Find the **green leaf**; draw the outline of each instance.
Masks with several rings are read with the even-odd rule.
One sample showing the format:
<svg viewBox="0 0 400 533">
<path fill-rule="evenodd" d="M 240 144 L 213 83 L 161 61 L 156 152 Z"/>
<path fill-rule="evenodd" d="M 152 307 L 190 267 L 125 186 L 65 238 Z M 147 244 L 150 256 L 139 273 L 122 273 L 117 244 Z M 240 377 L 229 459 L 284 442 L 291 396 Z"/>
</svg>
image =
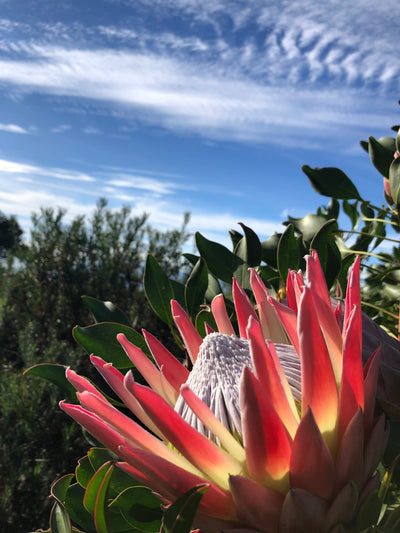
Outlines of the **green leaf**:
<svg viewBox="0 0 400 533">
<path fill-rule="evenodd" d="M 230 237 L 232 242 L 233 248 L 235 248 L 243 236 L 241 233 L 233 229 L 230 229 L 229 232 Z"/>
<path fill-rule="evenodd" d="M 149 354 L 149 349 L 143 337 L 132 328 L 120 324 L 110 323 L 99 323 L 86 327 L 76 326 L 73 330 L 73 336 L 78 343 L 85 348 L 88 353 L 101 357 L 108 362 L 111 362 L 117 369 L 132 368 L 133 364 L 125 353 L 122 347 L 116 338 L 119 333 L 124 333 L 128 340 L 140 348 L 147 354 Z"/>
<path fill-rule="evenodd" d="M 219 279 L 231 285 L 233 276 L 233 254 L 224 246 L 216 242 L 208 240 L 198 232 L 195 233 L 196 244 L 201 256 L 203 257 L 206 262 L 209 271 Z"/>
<path fill-rule="evenodd" d="M 136 486 L 134 487 L 129 487 L 123 491 L 111 502 L 109 507 L 110 511 L 114 510 L 118 510 L 130 526 L 145 533 L 157 533 L 160 531 L 162 515 L 159 499 L 155 497 L 151 490 L 145 487 Z"/>
<path fill-rule="evenodd" d="M 159 318 L 166 323 L 169 327 L 173 327 L 173 319 L 171 309 L 171 301 L 174 297 L 174 293 L 169 279 L 157 262 L 153 256 L 149 254 L 146 261 L 144 277 L 144 290 L 147 298 L 151 306 Z"/>
<path fill-rule="evenodd" d="M 52 533 L 71 533 L 72 531 L 71 521 L 68 513 L 64 506 L 56 502 L 53 506 L 50 516 L 50 529 Z"/>
<path fill-rule="evenodd" d="M 281 234 L 275 233 L 266 240 L 261 243 L 262 253 L 262 260 L 266 263 L 274 268 L 277 268 L 277 251 L 280 238 Z"/>
<path fill-rule="evenodd" d="M 70 533 L 72 530 L 70 517 L 65 507 L 64 503 L 67 492 L 68 489 L 74 476 L 73 473 L 62 477 L 53 483 L 50 490 L 51 494 L 56 500 L 51 512 L 50 519 L 50 529 L 52 533 Z"/>
<path fill-rule="evenodd" d="M 24 375 L 31 375 L 38 376 L 42 378 L 46 379 L 51 382 L 58 386 L 69 398 L 76 399 L 76 390 L 72 385 L 67 379 L 65 375 L 66 370 L 67 366 L 56 364 L 52 364 L 42 363 L 33 366 L 24 371 Z"/>
<path fill-rule="evenodd" d="M 234 254 L 239 256 L 246 262 L 249 267 L 254 267 L 259 266 L 261 261 L 262 251 L 261 244 L 258 237 L 254 231 L 250 228 L 241 223 L 238 224 L 243 228 L 244 232 L 244 237 L 241 238 L 236 247 Z"/>
<path fill-rule="evenodd" d="M 111 478 L 112 473 L 114 468 L 114 464 L 109 464 L 104 476 L 98 489 L 97 494 L 95 508 L 95 519 L 96 529 L 98 533 L 109 533 L 110 531 L 108 526 L 107 507 L 107 502 L 108 490 Z"/>
<path fill-rule="evenodd" d="M 277 263 L 280 276 L 285 285 L 289 269 L 294 270 L 298 270 L 300 262 L 298 243 L 294 233 L 294 227 L 291 223 L 282 235 L 279 242 L 277 253 Z"/>
<path fill-rule="evenodd" d="M 348 200 L 343 200 L 342 207 L 343 205 L 343 210 L 345 213 L 349 218 L 351 222 L 353 231 L 357 226 L 360 218 L 360 215 L 357 208 L 358 204 L 358 202 L 349 203 Z"/>
<path fill-rule="evenodd" d="M 182 254 L 189 262 L 193 267 L 197 262 L 199 258 L 199 256 L 191 253 L 185 253 L 183 254 Z"/>
<path fill-rule="evenodd" d="M 187 492 L 173 503 L 170 506 L 165 513 L 160 533 L 190 533 L 197 509 L 202 497 L 206 490 L 207 486 L 205 485 L 199 485 L 194 487 Z"/>
<path fill-rule="evenodd" d="M 217 295 L 222 293 L 222 289 L 220 284 L 218 280 L 215 276 L 210 273 L 208 273 L 208 286 L 205 295 L 205 299 L 207 303 L 211 303 L 214 297 Z"/>
<path fill-rule="evenodd" d="M 203 258 L 200 258 L 194 267 L 186 283 L 185 290 L 185 296 L 186 308 L 190 317 L 193 320 L 196 315 L 199 311 L 200 306 L 204 303 L 206 290 L 208 286 L 208 271 L 207 266 Z"/>
<path fill-rule="evenodd" d="M 312 213 L 308 213 L 305 217 L 301 218 L 295 218 L 289 217 L 289 223 L 293 225 L 296 231 L 302 235 L 303 242 L 307 249 L 307 254 L 308 252 L 309 246 L 316 233 L 327 223 L 325 217 L 321 216 Z"/>
<path fill-rule="evenodd" d="M 104 478 L 106 477 L 108 478 L 111 473 L 114 466 L 114 461 L 108 461 L 101 466 L 95 473 L 87 486 L 83 502 L 86 509 L 94 516 L 96 509 L 98 494 L 102 486 Z"/>
<path fill-rule="evenodd" d="M 302 170 L 307 176 L 311 184 L 315 191 L 322 195 L 338 199 L 356 199 L 361 200 L 361 198 L 356 187 L 347 175 L 342 170 L 333 167 L 317 168 L 313 169 L 306 165 L 303 165 Z"/>
<path fill-rule="evenodd" d="M 95 298 L 86 295 L 81 297 L 84 304 L 92 313 L 96 322 L 113 322 L 123 324 L 130 327 L 131 323 L 125 314 L 116 306 L 112 302 L 108 301 L 101 301 Z"/>
<path fill-rule="evenodd" d="M 357 516 L 356 521 L 356 531 L 362 531 L 372 526 L 376 525 L 379 518 L 382 506 L 382 502 L 379 498 L 378 489 L 368 494 L 368 495 L 363 502 Z"/>
<path fill-rule="evenodd" d="M 332 286 L 340 271 L 342 262 L 340 251 L 336 243 L 334 234 L 338 229 L 336 220 L 332 219 L 331 221 L 327 221 L 324 226 L 320 229 L 314 237 L 309 247 L 317 251 L 321 266 L 324 272 L 328 288 Z"/>
<path fill-rule="evenodd" d="M 392 162 L 389 169 L 389 173 L 390 191 L 394 202 L 397 206 L 400 205 L 400 158 L 395 158 Z"/>
<path fill-rule="evenodd" d="M 185 286 L 184 284 L 172 279 L 170 279 L 171 286 L 173 290 L 174 298 L 175 300 L 179 302 L 182 307 L 185 307 Z"/>
<path fill-rule="evenodd" d="M 206 332 L 205 325 L 206 322 L 215 331 L 219 331 L 217 326 L 213 314 L 209 310 L 203 309 L 196 315 L 195 321 L 195 325 L 196 329 L 203 338 L 206 336 Z"/>
<path fill-rule="evenodd" d="M 249 268 L 254 267 L 259 265 L 261 261 L 261 255 L 262 251 L 261 244 L 255 232 L 240 222 L 240 224 L 244 231 L 244 235 L 237 245 L 234 251 L 234 259 L 233 263 L 234 269 L 233 274 L 236 279 L 243 288 L 249 290 L 251 289 Z"/>
<path fill-rule="evenodd" d="M 388 177 L 389 173 L 389 168 L 394 158 L 394 154 L 396 147 L 395 139 L 391 137 L 383 137 L 378 140 L 371 136 L 369 139 L 369 152 L 370 158 L 372 163 L 375 167 L 384 177 Z"/>
<path fill-rule="evenodd" d="M 77 483 L 70 485 L 65 500 L 65 505 L 69 513 L 71 520 L 75 523 L 86 533 L 96 533 L 96 530 L 93 517 L 85 508 L 83 502 L 85 491 L 86 490 Z"/>
<path fill-rule="evenodd" d="M 92 447 L 88 453 L 88 457 L 92 466 L 95 471 L 99 470 L 104 464 L 117 459 L 117 458 L 111 451 L 106 448 L 100 447 Z"/>
</svg>

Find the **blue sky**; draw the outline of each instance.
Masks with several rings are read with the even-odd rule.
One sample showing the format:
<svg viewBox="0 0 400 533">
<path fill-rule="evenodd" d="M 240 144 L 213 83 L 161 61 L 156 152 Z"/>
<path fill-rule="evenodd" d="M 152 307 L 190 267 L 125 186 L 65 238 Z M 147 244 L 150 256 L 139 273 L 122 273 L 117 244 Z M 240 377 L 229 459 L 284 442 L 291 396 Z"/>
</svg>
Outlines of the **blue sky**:
<svg viewBox="0 0 400 533">
<path fill-rule="evenodd" d="M 0 0 L 0 211 L 17 215 L 20 224 L 28 229 L 30 213 L 44 206 L 66 206 L 70 217 L 91 211 L 99 197 L 107 197 L 112 208 L 128 203 L 136 213 L 149 212 L 151 222 L 158 227 L 179 227 L 184 210 L 192 213 L 190 229 L 222 241 L 239 220 L 254 228 L 263 239 L 278 229 L 286 215 L 303 216 L 325 201 L 313 192 L 301 170 L 301 165 L 340 167 L 353 178 L 363 196 L 377 203 L 383 201 L 380 179 L 359 146 L 359 140 L 391 134 L 390 126 L 399 122 L 400 62 L 398 53 L 400 4 L 397 0 L 376 1 L 362 0 L 302 0 L 292 1 L 201 0 Z"/>
</svg>

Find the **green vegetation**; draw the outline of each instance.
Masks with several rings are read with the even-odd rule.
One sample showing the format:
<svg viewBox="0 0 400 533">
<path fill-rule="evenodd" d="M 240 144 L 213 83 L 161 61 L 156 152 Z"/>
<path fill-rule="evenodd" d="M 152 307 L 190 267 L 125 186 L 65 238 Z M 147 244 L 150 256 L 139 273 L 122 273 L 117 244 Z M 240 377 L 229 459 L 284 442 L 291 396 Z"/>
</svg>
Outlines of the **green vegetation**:
<svg viewBox="0 0 400 533">
<path fill-rule="evenodd" d="M 143 271 L 146 255 L 150 251 L 171 277 L 184 276 L 182 248 L 188 237 L 186 229 L 188 215 L 184 219 L 182 228 L 172 231 L 157 231 L 149 225 L 147 215 L 132 216 L 128 207 L 113 212 L 102 199 L 92 218 L 78 217 L 67 224 L 65 211 L 46 209 L 32 216 L 31 239 L 23 246 L 21 242 L 21 230 L 13 217 L 0 216 L 0 254 L 3 258 L 0 264 L 1 289 L 0 330 L 0 529 L 24 533 L 40 526 L 47 527 L 51 501 L 48 497 L 50 485 L 57 476 L 74 469 L 77 461 L 87 450 L 87 444 L 80 429 L 59 410 L 58 403 L 65 393 L 52 384 L 37 377 L 21 375 L 24 369 L 43 362 L 71 365 L 90 376 L 92 371 L 86 354 L 75 342 L 71 333 L 74 325 L 89 322 L 93 319 L 81 299 L 82 295 L 96 296 L 100 299 L 118 301 L 132 323 L 162 333 L 166 343 L 170 342 L 168 328 L 154 316 L 143 293 Z"/>
</svg>

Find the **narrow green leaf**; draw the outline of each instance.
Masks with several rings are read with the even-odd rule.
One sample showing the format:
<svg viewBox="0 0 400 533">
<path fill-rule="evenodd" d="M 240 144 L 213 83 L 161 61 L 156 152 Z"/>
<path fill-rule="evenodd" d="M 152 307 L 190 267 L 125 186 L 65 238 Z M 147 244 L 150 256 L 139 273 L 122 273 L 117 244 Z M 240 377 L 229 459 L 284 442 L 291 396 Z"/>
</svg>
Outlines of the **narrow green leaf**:
<svg viewBox="0 0 400 533">
<path fill-rule="evenodd" d="M 361 200 L 358 190 L 350 179 L 342 170 L 333 167 L 317 168 L 313 169 L 306 165 L 301 168 L 307 176 L 311 184 L 315 191 L 322 195 L 338 199 L 356 199 Z"/>
<path fill-rule="evenodd" d="M 185 290 L 185 296 L 186 308 L 190 317 L 193 320 L 196 315 L 199 311 L 201 304 L 203 304 L 205 300 L 205 295 L 208 285 L 208 271 L 207 266 L 203 258 L 200 258 L 194 267 L 186 283 Z"/>
<path fill-rule="evenodd" d="M 76 399 L 76 390 L 67 379 L 65 375 L 66 370 L 67 366 L 56 364 L 52 364 L 42 363 L 33 366 L 24 371 L 24 375 L 31 375 L 38 376 L 47 380 L 55 384 L 70 398 Z"/>
<path fill-rule="evenodd" d="M 229 232 L 230 237 L 232 242 L 233 248 L 235 248 L 243 236 L 241 233 L 233 229 L 230 229 Z"/>
<path fill-rule="evenodd" d="M 103 477 L 97 493 L 95 508 L 95 519 L 96 529 L 98 533 L 111 533 L 108 525 L 107 508 L 107 504 L 108 490 L 111 478 L 112 473 L 114 468 L 114 464 L 110 464 L 108 468 Z"/>
<path fill-rule="evenodd" d="M 282 235 L 279 242 L 277 253 L 277 262 L 279 274 L 285 285 L 289 270 L 298 270 L 300 262 L 298 243 L 294 233 L 294 227 L 291 223 Z"/>
<path fill-rule="evenodd" d="M 76 326 L 73 330 L 73 336 L 78 343 L 89 353 L 101 357 L 107 361 L 112 363 L 117 369 L 132 368 L 133 364 L 127 356 L 116 338 L 118 333 L 124 333 L 127 339 L 149 355 L 149 350 L 144 338 L 132 328 L 120 324 L 110 323 L 99 323 L 86 327 Z"/>
<path fill-rule="evenodd" d="M 244 231 L 244 235 L 238 243 L 234 251 L 234 259 L 233 263 L 234 269 L 233 275 L 243 288 L 249 290 L 251 289 L 249 268 L 251 267 L 260 266 L 262 251 L 261 244 L 255 232 L 240 222 L 240 224 Z"/>
<path fill-rule="evenodd" d="M 85 507 L 89 513 L 95 516 L 97 501 L 98 494 L 100 489 L 101 489 L 104 478 L 108 475 L 109 470 L 114 467 L 114 461 L 108 461 L 101 466 L 95 473 L 88 484 L 86 489 L 84 498 L 83 502 Z"/>
<path fill-rule="evenodd" d="M 240 256 L 248 265 L 250 267 L 254 267 L 259 266 L 261 261 L 262 251 L 261 244 L 257 235 L 253 230 L 242 223 L 238 224 L 243 228 L 244 232 L 244 237 L 238 243 L 235 249 L 235 254 Z"/>
<path fill-rule="evenodd" d="M 196 244 L 201 256 L 203 257 L 207 264 L 209 271 L 215 275 L 219 279 L 229 284 L 232 284 L 233 272 L 233 254 L 224 246 L 216 242 L 208 240 L 198 232 L 195 233 Z"/>
<path fill-rule="evenodd" d="M 174 293 L 169 279 L 157 262 L 153 256 L 149 254 L 146 261 L 144 276 L 144 290 L 147 298 L 151 306 L 159 318 L 172 328 L 173 321 L 170 302 L 174 297 Z"/>
<path fill-rule="evenodd" d="M 84 305 L 90 310 L 93 315 L 96 322 L 113 322 L 123 324 L 130 327 L 131 323 L 125 314 L 115 305 L 109 301 L 101 301 L 95 298 L 88 296 L 84 295 L 82 298 Z"/>
<path fill-rule="evenodd" d="M 170 506 L 167 510 L 164 515 L 162 526 L 160 533 L 190 533 L 195 515 L 199 504 L 204 493 L 205 493 L 207 486 L 205 485 L 199 485 L 194 487 L 187 492 L 173 503 Z"/>
<path fill-rule="evenodd" d="M 71 521 L 68 513 L 64 506 L 56 502 L 53 506 L 50 517 L 50 527 L 51 533 L 71 533 L 72 531 Z"/>
<path fill-rule="evenodd" d="M 358 203 L 357 201 L 352 203 L 348 202 L 348 200 L 343 200 L 342 207 L 343 205 L 343 210 L 345 213 L 349 218 L 352 224 L 352 229 L 354 230 L 357 226 L 360 219 L 360 215 L 357 209 Z"/>
<path fill-rule="evenodd" d="M 390 166 L 389 171 L 390 192 L 394 202 L 398 207 L 400 204 L 400 158 L 396 158 L 398 159 L 394 159 Z"/>
</svg>

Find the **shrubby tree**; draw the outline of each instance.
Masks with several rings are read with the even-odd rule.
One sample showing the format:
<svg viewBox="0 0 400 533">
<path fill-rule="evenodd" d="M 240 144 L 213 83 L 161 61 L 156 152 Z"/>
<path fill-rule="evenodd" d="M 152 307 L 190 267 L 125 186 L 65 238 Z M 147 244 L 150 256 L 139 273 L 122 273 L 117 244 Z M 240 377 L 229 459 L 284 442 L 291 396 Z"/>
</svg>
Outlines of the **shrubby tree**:
<svg viewBox="0 0 400 533">
<path fill-rule="evenodd" d="M 147 253 L 151 252 L 173 278 L 184 275 L 181 256 L 182 246 L 188 239 L 186 214 L 181 229 L 160 231 L 149 225 L 148 214 L 133 216 L 129 207 L 111 210 L 102 198 L 92 217 L 78 216 L 68 223 L 65 209 L 44 208 L 33 215 L 30 239 L 25 246 L 21 246 L 22 232 L 13 217 L 0 216 L 0 231 L 3 221 L 5 230 L 0 239 L 0 255 L 8 256 L 8 267 L 3 266 L 2 275 L 0 325 L 0 367 L 0 529 L 13 526 L 13 531 L 24 533 L 48 522 L 49 507 L 43 506 L 51 483 L 59 474 L 72 469 L 80 456 L 84 455 L 87 445 L 79 429 L 60 412 L 58 405 L 62 393 L 52 384 L 30 376 L 22 377 L 22 370 L 43 361 L 73 366 L 87 372 L 89 366 L 87 354 L 75 342 L 71 333 L 76 324 L 90 323 L 92 319 L 82 303 L 81 295 L 87 295 L 116 302 L 132 323 L 159 333 L 168 345 L 169 331 L 152 313 L 143 292 L 143 271 Z"/>
</svg>

